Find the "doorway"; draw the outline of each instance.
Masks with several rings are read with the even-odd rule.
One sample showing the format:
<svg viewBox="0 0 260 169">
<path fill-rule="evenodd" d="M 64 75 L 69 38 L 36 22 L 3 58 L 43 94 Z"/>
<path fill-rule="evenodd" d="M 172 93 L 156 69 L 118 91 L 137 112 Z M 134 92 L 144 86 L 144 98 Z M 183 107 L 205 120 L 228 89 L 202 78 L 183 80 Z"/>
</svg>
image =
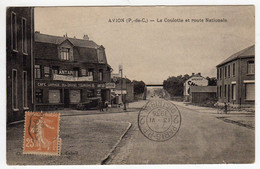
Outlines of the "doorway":
<svg viewBox="0 0 260 169">
<path fill-rule="evenodd" d="M 70 99 L 69 96 L 69 89 L 64 89 L 64 108 L 69 108 Z"/>
</svg>

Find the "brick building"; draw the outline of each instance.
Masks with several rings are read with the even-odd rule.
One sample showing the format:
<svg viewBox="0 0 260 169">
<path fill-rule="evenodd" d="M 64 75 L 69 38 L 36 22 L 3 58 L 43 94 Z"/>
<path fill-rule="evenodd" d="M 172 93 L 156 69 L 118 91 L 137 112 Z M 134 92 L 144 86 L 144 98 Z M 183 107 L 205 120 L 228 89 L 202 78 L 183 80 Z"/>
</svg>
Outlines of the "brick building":
<svg viewBox="0 0 260 169">
<path fill-rule="evenodd" d="M 35 92 L 36 110 L 43 110 L 57 109 L 70 108 L 75 108 L 76 105 L 81 102 L 85 102 L 89 97 L 100 97 L 103 101 L 110 100 L 110 89 L 106 89 L 106 83 L 111 81 L 111 67 L 108 65 L 105 52 L 105 48 L 88 39 L 87 34 L 82 39 L 70 38 L 66 36 L 61 37 L 42 34 L 36 31 L 35 36 Z"/>
<path fill-rule="evenodd" d="M 27 7 L 11 7 L 7 9 L 6 16 L 6 69 L 7 101 L 7 123 L 23 119 L 25 111 L 32 111 L 34 102 L 33 101 L 33 68 L 34 64 L 33 60 L 34 38 L 34 9 Z"/>
<path fill-rule="evenodd" d="M 223 102 L 229 103 L 234 106 L 250 106 L 254 105 L 255 101 L 255 45 L 253 45 L 236 53 L 229 57 L 221 63 L 217 65 L 217 87 L 218 99 L 219 103 L 225 103 Z"/>
</svg>

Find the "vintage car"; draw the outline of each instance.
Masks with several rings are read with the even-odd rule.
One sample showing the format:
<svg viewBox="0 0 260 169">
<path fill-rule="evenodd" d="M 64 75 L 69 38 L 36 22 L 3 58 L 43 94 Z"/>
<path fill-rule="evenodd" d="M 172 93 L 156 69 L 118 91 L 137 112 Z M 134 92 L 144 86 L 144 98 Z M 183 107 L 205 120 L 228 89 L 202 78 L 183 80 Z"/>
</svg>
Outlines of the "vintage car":
<svg viewBox="0 0 260 169">
<path fill-rule="evenodd" d="M 100 99 L 101 98 L 94 97 L 92 98 L 87 98 L 89 99 L 84 102 L 77 104 L 77 107 L 75 107 L 79 110 L 84 110 L 93 109 L 97 109 L 98 107 L 98 103 Z"/>
</svg>

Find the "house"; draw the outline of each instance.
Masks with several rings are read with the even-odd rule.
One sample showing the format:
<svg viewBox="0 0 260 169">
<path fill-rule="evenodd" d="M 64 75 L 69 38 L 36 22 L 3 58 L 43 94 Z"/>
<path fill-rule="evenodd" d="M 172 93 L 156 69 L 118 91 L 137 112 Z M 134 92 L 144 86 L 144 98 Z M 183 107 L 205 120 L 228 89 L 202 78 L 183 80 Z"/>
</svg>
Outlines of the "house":
<svg viewBox="0 0 260 169">
<path fill-rule="evenodd" d="M 34 59 L 34 8 L 30 7 L 8 7 L 6 14 L 6 75 L 7 97 L 7 123 L 15 121 L 24 119 L 25 111 L 32 111 L 34 106 L 34 101 L 33 97 L 34 89 L 33 75 Z"/>
<path fill-rule="evenodd" d="M 238 107 L 242 106 L 244 107 L 248 107 L 254 106 L 255 102 L 255 45 L 246 48 L 232 55 L 222 62 L 216 66 L 217 68 L 217 80 L 218 78 L 217 84 L 218 102 L 223 104 L 224 103 L 229 103 L 233 106 Z"/>
<path fill-rule="evenodd" d="M 87 34 L 81 39 L 67 37 L 65 34 L 63 37 L 49 35 L 36 32 L 35 37 L 35 92 L 36 110 L 47 110 L 69 108 L 75 108 L 77 104 L 87 101 L 91 97 L 97 97 L 102 99 L 102 101 L 110 100 L 110 89 L 105 86 L 111 81 L 111 68 L 107 61 L 104 47 L 96 44 L 93 40 L 89 40 Z"/>
<path fill-rule="evenodd" d="M 191 98 L 190 93 L 190 87 L 193 86 L 208 86 L 208 81 L 205 77 L 201 76 L 201 73 L 195 74 L 196 73 L 192 73 L 192 75 L 189 79 L 184 82 L 184 100 L 186 101 L 190 101 Z"/>
</svg>

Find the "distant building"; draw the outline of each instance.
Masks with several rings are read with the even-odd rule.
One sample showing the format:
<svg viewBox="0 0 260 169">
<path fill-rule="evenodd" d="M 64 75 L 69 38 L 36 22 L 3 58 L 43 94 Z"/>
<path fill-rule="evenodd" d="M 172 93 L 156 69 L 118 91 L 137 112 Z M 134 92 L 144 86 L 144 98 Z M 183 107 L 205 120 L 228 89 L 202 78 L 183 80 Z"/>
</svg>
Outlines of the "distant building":
<svg viewBox="0 0 260 169">
<path fill-rule="evenodd" d="M 131 102 L 134 101 L 134 85 L 130 80 L 123 78 L 122 83 L 121 82 L 121 78 L 115 77 L 114 78 L 118 79 L 115 82 L 115 88 L 111 89 L 111 98 L 113 99 L 114 103 L 118 104 L 122 103 L 125 98 L 127 102 Z M 121 86 L 122 84 L 122 88 Z"/>
<path fill-rule="evenodd" d="M 6 81 L 7 89 L 7 123 L 19 120 L 24 119 L 24 115 L 25 111 L 32 111 L 34 103 L 33 95 L 34 91 L 33 81 L 34 53 L 34 9 L 30 7 L 11 7 L 7 9 L 6 22 L 6 73 L 7 77 Z"/>
<path fill-rule="evenodd" d="M 89 40 L 88 36 L 84 36 L 83 39 L 70 38 L 66 36 L 61 37 L 43 34 L 36 32 L 35 35 L 35 81 L 36 88 L 35 92 L 36 106 L 36 110 L 44 110 L 68 108 L 74 108 L 79 103 L 84 102 L 91 97 L 100 97 L 103 101 L 110 100 L 110 89 L 106 87 L 111 80 L 111 68 L 107 62 L 105 51 L 105 47 L 97 45 L 94 41 Z"/>
<path fill-rule="evenodd" d="M 190 87 L 193 86 L 208 86 L 208 80 L 204 77 L 201 76 L 201 73 L 196 74 L 192 73 L 192 75 L 189 79 L 185 81 L 184 86 L 184 100 L 186 101 L 190 101 L 191 97 L 190 96 Z"/>
<path fill-rule="evenodd" d="M 201 103 L 209 101 L 215 101 L 217 97 L 217 86 L 191 86 L 190 89 L 191 102 L 194 103 Z"/>
<path fill-rule="evenodd" d="M 236 53 L 232 55 L 222 62 L 216 66 L 217 68 L 217 79 L 218 99 L 219 103 L 230 103 L 234 106 L 242 106 L 240 105 L 247 106 L 254 105 L 255 101 L 255 45 L 253 45 Z"/>
</svg>

